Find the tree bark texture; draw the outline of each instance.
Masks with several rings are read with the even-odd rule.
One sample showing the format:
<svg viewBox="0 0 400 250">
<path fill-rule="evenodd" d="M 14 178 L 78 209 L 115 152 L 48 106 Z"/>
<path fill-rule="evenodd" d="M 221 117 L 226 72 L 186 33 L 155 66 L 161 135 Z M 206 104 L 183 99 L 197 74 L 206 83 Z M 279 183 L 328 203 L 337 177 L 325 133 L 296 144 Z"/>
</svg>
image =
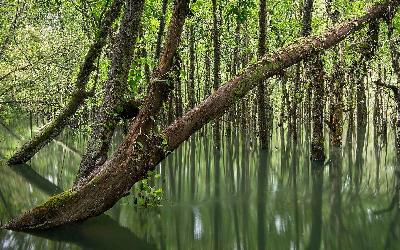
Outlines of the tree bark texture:
<svg viewBox="0 0 400 250">
<path fill-rule="evenodd" d="M 162 39 L 163 37 L 165 26 L 165 21 L 168 4 L 168 0 L 163 0 L 162 3 L 162 14 L 160 18 L 160 22 L 157 37 L 157 41 L 155 55 L 155 59 L 158 60 L 161 52 Z"/>
<path fill-rule="evenodd" d="M 116 125 L 119 120 L 118 111 L 123 109 L 124 102 L 124 96 L 127 90 L 127 81 L 128 75 L 133 59 L 134 45 L 138 35 L 141 18 L 144 4 L 144 0 L 126 0 L 125 12 L 115 41 L 112 47 L 111 56 L 111 67 L 108 74 L 108 79 L 104 87 L 105 96 L 97 114 L 92 129 L 92 133 L 87 146 L 85 154 L 83 155 L 76 181 L 78 181 L 86 177 L 96 168 L 102 165 L 106 160 L 109 147 Z"/>
<path fill-rule="evenodd" d="M 59 135 L 70 119 L 84 102 L 86 98 L 94 94 L 93 92 L 86 92 L 86 86 L 92 72 L 95 68 L 95 62 L 100 56 L 102 50 L 105 45 L 112 25 L 119 15 L 121 7 L 123 4 L 123 0 L 114 0 L 101 23 L 94 43 L 92 44 L 87 53 L 84 61 L 80 68 L 75 84 L 75 89 L 66 107 L 57 115 L 55 119 L 48 124 L 30 140 L 22 145 L 22 147 L 9 159 L 8 163 L 13 165 L 16 164 L 21 164 L 28 161 L 42 148 Z"/>
<path fill-rule="evenodd" d="M 319 36 L 304 38 L 285 46 L 273 53 L 268 54 L 258 62 L 249 66 L 240 74 L 221 87 L 200 104 L 170 125 L 160 135 L 151 128 L 151 118 L 161 107 L 163 100 L 157 99 L 157 84 L 147 97 L 140 112 L 124 140 L 113 155 L 104 165 L 98 173 L 93 173 L 92 177 L 86 182 L 51 198 L 43 204 L 24 213 L 6 224 L 5 228 L 17 230 L 28 230 L 43 229 L 83 220 L 100 214 L 110 208 L 122 197 L 127 194 L 134 183 L 145 177 L 148 170 L 152 170 L 166 155 L 174 150 L 204 125 L 210 121 L 221 116 L 231 106 L 241 98 L 260 81 L 279 74 L 286 68 L 335 45 L 370 21 L 381 17 L 389 7 L 397 7 L 400 1 L 396 0 L 373 6 L 361 17 L 343 23 Z M 171 34 L 177 29 L 181 32 L 178 26 L 172 25 Z"/>
<path fill-rule="evenodd" d="M 313 129 L 312 131 L 311 154 L 311 160 L 316 161 L 325 161 L 324 144 L 324 133 L 323 135 L 324 126 L 324 72 L 322 60 L 319 54 L 313 59 L 311 72 L 314 77 L 313 84 L 312 115 L 312 125 Z"/>
<path fill-rule="evenodd" d="M 194 23 L 191 23 L 189 27 L 189 69 L 188 90 L 188 100 L 190 109 L 194 108 L 194 107 L 196 103 L 195 84 L 195 42 L 194 27 Z"/>
<path fill-rule="evenodd" d="M 265 81 L 259 81 L 257 88 L 257 93 L 258 115 L 259 135 L 260 141 L 260 145 L 261 149 L 265 149 L 268 147 L 269 135 L 267 128 L 267 120 L 266 114 L 267 110 L 265 109 L 270 105 L 266 105 L 265 92 Z M 266 51 L 265 45 L 266 41 L 266 0 L 260 0 L 259 11 L 259 28 L 258 49 L 258 53 L 259 59 L 263 57 Z"/>
<path fill-rule="evenodd" d="M 213 22 L 213 46 L 214 58 L 213 77 L 214 77 L 213 81 L 213 85 L 214 91 L 218 89 L 219 86 L 221 81 L 220 70 L 220 44 L 219 33 L 220 35 L 219 28 L 219 23 L 217 9 L 217 2 L 216 0 L 212 0 Z M 213 128 L 214 148 L 219 149 L 221 145 L 220 146 L 221 142 L 220 135 L 221 137 L 220 127 L 220 123 L 219 119 L 215 119 L 214 121 Z"/>
</svg>

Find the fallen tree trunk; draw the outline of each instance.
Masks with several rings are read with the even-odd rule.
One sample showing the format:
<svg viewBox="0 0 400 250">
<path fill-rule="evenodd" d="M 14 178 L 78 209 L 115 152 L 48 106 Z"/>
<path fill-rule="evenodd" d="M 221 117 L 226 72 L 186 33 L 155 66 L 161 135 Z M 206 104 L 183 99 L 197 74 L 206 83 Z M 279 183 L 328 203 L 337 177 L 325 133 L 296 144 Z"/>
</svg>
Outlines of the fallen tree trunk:
<svg viewBox="0 0 400 250">
<path fill-rule="evenodd" d="M 363 16 L 341 24 L 320 36 L 301 39 L 280 49 L 274 53 L 268 54 L 259 62 L 250 66 L 239 75 L 221 87 L 199 105 L 178 119 L 161 133 L 157 134 L 154 130 L 148 130 L 151 117 L 159 106 L 158 99 L 150 99 L 156 94 L 151 91 L 145 101 L 144 106 L 137 117 L 128 134 L 111 158 L 107 161 L 98 173 L 92 173 L 87 182 L 53 197 L 43 204 L 29 211 L 10 221 L 4 228 L 27 231 L 31 230 L 44 229 L 89 218 L 100 214 L 112 207 L 119 199 L 128 193 L 132 185 L 146 176 L 147 171 L 152 170 L 169 153 L 175 149 L 195 132 L 211 120 L 220 116 L 232 105 L 241 98 L 260 81 L 279 74 L 285 69 L 323 50 L 331 47 L 344 39 L 350 34 L 360 29 L 363 25 L 384 15 L 389 7 L 397 7 L 400 1 L 396 0 L 372 6 Z M 155 91 L 160 88 L 154 88 Z"/>
<path fill-rule="evenodd" d="M 143 107 L 137 115 L 143 118 L 136 117 L 136 123 L 144 118 L 143 122 L 147 124 L 147 131 L 151 130 L 154 124 L 153 120 L 156 114 L 160 109 L 163 102 L 167 98 L 169 93 L 173 87 L 169 85 L 167 78 L 171 78 L 167 74 L 173 65 L 173 57 L 179 45 L 184 23 L 189 7 L 189 0 L 177 0 L 171 20 L 163 51 L 158 64 L 151 77 L 149 94 L 144 101 Z M 100 119 L 98 119 L 99 124 L 94 126 L 100 129 L 94 129 L 91 139 L 88 144 L 87 155 L 83 157 L 75 184 L 81 185 L 91 179 L 91 176 L 101 170 L 103 165 L 107 158 L 107 152 L 115 125 L 115 121 L 108 113 L 112 112 L 112 107 L 116 108 L 118 103 L 117 99 L 121 94 L 121 88 L 116 86 L 107 90 L 112 98 L 108 98 L 105 103 L 107 108 L 100 113 Z M 120 67 L 117 71 L 121 71 Z"/>
<path fill-rule="evenodd" d="M 114 0 L 111 6 L 100 25 L 100 28 L 96 36 L 96 39 L 89 49 L 87 53 L 84 61 L 80 68 L 75 84 L 75 89 L 68 103 L 63 110 L 62 109 L 55 119 L 48 124 L 30 140 L 22 145 L 12 157 L 8 161 L 9 165 L 21 164 L 28 161 L 42 148 L 61 133 L 63 129 L 67 124 L 69 119 L 74 115 L 87 98 L 93 95 L 93 91 L 86 91 L 86 86 L 90 78 L 91 73 L 95 68 L 95 62 L 100 56 L 102 50 L 106 43 L 108 35 L 113 23 L 118 17 L 122 6 L 123 0 Z"/>
</svg>

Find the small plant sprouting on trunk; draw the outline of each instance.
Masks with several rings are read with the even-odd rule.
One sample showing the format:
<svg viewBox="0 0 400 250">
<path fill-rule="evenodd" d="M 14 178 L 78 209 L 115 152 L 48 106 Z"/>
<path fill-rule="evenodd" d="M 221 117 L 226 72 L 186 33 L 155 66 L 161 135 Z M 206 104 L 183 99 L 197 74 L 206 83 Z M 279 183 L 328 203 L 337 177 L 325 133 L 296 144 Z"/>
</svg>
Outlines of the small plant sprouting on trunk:
<svg viewBox="0 0 400 250">
<path fill-rule="evenodd" d="M 162 176 L 155 171 L 149 171 L 148 174 L 147 178 L 144 179 L 137 183 L 135 190 L 134 197 L 134 205 L 141 207 L 154 207 L 161 206 L 161 203 L 163 199 L 164 192 L 162 188 L 161 187 L 157 187 L 154 183 L 155 181 L 160 179 L 161 177 Z"/>
</svg>

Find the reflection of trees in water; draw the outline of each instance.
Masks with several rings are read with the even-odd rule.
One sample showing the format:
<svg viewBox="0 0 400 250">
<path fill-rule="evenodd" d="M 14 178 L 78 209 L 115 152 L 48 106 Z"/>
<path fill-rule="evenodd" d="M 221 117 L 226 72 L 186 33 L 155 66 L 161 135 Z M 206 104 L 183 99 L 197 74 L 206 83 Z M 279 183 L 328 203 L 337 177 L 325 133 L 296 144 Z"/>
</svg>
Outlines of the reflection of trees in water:
<svg viewBox="0 0 400 250">
<path fill-rule="evenodd" d="M 332 249 L 349 249 L 374 243 L 372 235 L 383 242 L 382 227 L 389 227 L 389 220 L 369 219 L 368 209 L 382 201 L 385 196 L 387 181 L 391 173 L 384 163 L 383 155 L 387 154 L 389 163 L 392 158 L 393 149 L 387 153 L 384 147 L 366 162 L 364 157 L 358 159 L 358 168 L 353 160 L 360 151 L 365 154 L 365 144 L 358 147 L 357 143 L 340 151 L 331 153 L 329 168 L 329 180 L 320 182 L 320 178 L 328 177 L 327 165 L 321 176 L 311 171 L 307 150 L 307 143 L 299 141 L 297 145 L 285 140 L 285 132 L 273 138 L 272 148 L 266 153 L 252 151 L 240 136 L 233 136 L 224 146 L 224 151 L 216 155 L 207 136 L 193 138 L 168 157 L 163 164 L 165 172 L 163 183 L 167 198 L 164 207 L 149 211 L 134 209 L 128 205 L 114 208 L 110 214 L 125 225 L 140 239 L 155 239 L 158 247 L 178 249 L 199 248 L 278 249 L 292 246 L 297 249 L 315 246 L 323 246 Z M 3 182 L 0 187 L 5 200 L 12 205 L 8 194 L 12 192 L 16 193 L 15 186 L 24 182 L 26 178 L 35 183 L 35 176 L 22 177 L 25 172 L 18 175 L 17 183 L 6 188 Z M 36 162 L 35 168 L 49 178 L 59 174 L 48 161 Z M 45 236 L 28 239 L 24 236 L 17 236 L 22 238 L 16 244 L 29 246 L 22 241 L 26 240 L 33 244 L 45 244 Z M 45 152 L 54 155 L 59 154 L 63 147 L 53 143 Z M 91 229 L 78 229 L 89 235 L 98 235 L 94 221 Z M 399 239 L 388 233 L 388 244 L 395 246 Z M 21 191 L 20 200 L 29 196 L 29 192 Z M 34 187 L 34 192 L 43 184 L 39 181 Z M 110 242 L 118 238 L 111 235 Z M 393 213 L 392 220 L 399 220 Z M 344 164 L 340 166 L 341 156 Z M 42 195 L 34 193 L 35 198 Z M 68 182 L 68 176 L 63 177 Z M 9 210 L 16 210 L 13 206 Z M 376 196 L 370 197 L 373 192 Z"/>
<path fill-rule="evenodd" d="M 257 176 L 258 180 L 257 191 L 257 237 L 258 249 L 266 249 L 267 234 L 266 229 L 266 218 L 267 220 L 266 211 L 266 206 L 268 186 L 268 168 L 270 164 L 268 164 L 267 159 L 268 158 L 266 150 L 260 150 L 258 153 L 258 165 Z"/>
<path fill-rule="evenodd" d="M 215 204 L 212 212 L 214 216 L 213 221 L 213 236 L 214 249 L 219 250 L 217 249 L 222 249 L 222 245 L 221 228 L 222 211 L 220 197 L 221 199 L 221 192 L 220 187 L 221 189 L 220 176 L 221 169 L 220 162 L 220 151 L 219 149 L 215 149 L 213 154 L 214 160 L 214 194 Z"/>
<path fill-rule="evenodd" d="M 389 223 L 387 231 L 387 234 L 384 246 L 384 249 L 398 249 L 398 241 L 400 237 L 400 226 L 399 224 L 400 214 L 400 170 L 397 166 L 396 173 L 394 192 L 393 196 L 389 205 L 385 208 L 373 211 L 376 216 L 385 216 L 389 217 Z"/>
<path fill-rule="evenodd" d="M 312 183 L 311 206 L 311 228 L 310 237 L 307 249 L 321 249 L 322 220 L 322 210 L 323 176 L 323 165 L 319 163 L 313 163 L 311 168 L 312 172 Z"/>
<path fill-rule="evenodd" d="M 81 224 L 75 224 L 56 228 L 48 231 L 36 232 L 28 234 L 3 230 L 0 231 L 0 246 L 6 246 L 12 249 L 28 249 L 35 245 L 39 249 L 48 248 L 47 240 L 55 241 L 52 245 L 58 246 L 57 249 L 67 248 L 71 248 L 68 244 L 72 243 L 84 248 L 97 249 L 125 249 L 131 246 L 136 246 L 140 249 L 154 249 L 155 246 L 146 242 L 139 238 L 128 229 L 120 226 L 118 222 L 106 215 L 103 215 L 89 220 Z M 34 171 L 31 166 L 25 164 L 11 167 L 14 172 L 24 178 L 29 184 L 34 186 L 47 195 L 53 195 L 63 190 L 51 182 Z M 121 211 L 113 208 L 114 216 L 119 217 Z M 41 237 L 36 239 L 33 245 L 32 236 Z M 69 243 L 66 245 L 61 243 Z M 14 245 L 8 245 L 12 243 Z"/>
<path fill-rule="evenodd" d="M 292 178 L 289 180 L 292 182 L 293 196 L 294 216 L 295 238 L 295 243 L 296 249 L 300 249 L 300 225 L 299 214 L 298 193 L 298 188 L 297 177 L 300 164 L 299 163 L 298 144 L 297 146 L 297 142 L 293 147 L 292 152 L 292 161 L 291 174 Z"/>
<path fill-rule="evenodd" d="M 329 204 L 330 208 L 328 233 L 328 241 L 331 249 L 342 249 L 341 238 L 342 240 L 341 233 L 343 229 L 342 212 L 342 153 L 340 148 L 332 147 L 330 149 L 329 179 Z"/>
<path fill-rule="evenodd" d="M 355 167 L 354 172 L 356 197 L 358 197 L 358 195 L 360 191 L 360 186 L 362 182 L 363 174 L 364 159 L 363 158 L 363 151 L 365 143 L 366 131 L 366 124 L 364 125 L 360 125 L 357 130 L 356 152 Z"/>
</svg>

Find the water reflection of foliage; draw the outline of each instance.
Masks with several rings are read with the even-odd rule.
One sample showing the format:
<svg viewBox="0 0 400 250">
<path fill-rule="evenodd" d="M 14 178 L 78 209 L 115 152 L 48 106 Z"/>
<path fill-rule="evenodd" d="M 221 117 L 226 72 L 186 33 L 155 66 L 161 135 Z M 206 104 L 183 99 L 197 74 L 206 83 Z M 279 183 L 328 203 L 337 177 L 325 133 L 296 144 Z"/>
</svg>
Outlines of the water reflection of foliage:
<svg viewBox="0 0 400 250">
<path fill-rule="evenodd" d="M 303 249 L 316 243 L 320 248 L 343 249 L 382 248 L 390 234 L 382 233 L 382 228 L 389 228 L 395 217 L 388 214 L 376 215 L 371 212 L 392 200 L 394 173 L 396 163 L 395 150 L 390 147 L 378 147 L 365 141 L 372 141 L 373 133 L 367 133 L 361 146 L 356 143 L 344 145 L 343 150 L 331 150 L 329 158 L 325 165 L 315 172 L 309 163 L 308 152 L 307 135 L 296 145 L 290 142 L 286 133 L 278 133 L 273 136 L 272 147 L 268 153 L 261 153 L 253 147 L 252 137 L 236 136 L 226 140 L 222 152 L 218 153 L 214 151 L 211 137 L 203 136 L 195 136 L 167 158 L 158 170 L 163 179 L 155 184 L 163 187 L 166 202 L 162 208 L 134 209 L 131 204 L 134 196 L 128 196 L 107 213 L 122 226 L 126 227 L 142 239 L 155 239 L 159 248 L 213 248 L 217 247 L 253 249 L 262 248 L 292 248 Z M 36 156 L 31 163 L 32 168 L 40 175 L 64 189 L 72 183 L 80 160 L 79 155 L 64 146 L 70 146 L 78 150 L 83 150 L 85 136 L 66 132 L 57 139 L 64 144 L 52 143 Z M 46 199 L 49 194 L 42 191 L 30 183 L 28 179 L 8 168 L 2 162 L 0 180 L 4 203 L 0 208 L 0 212 L 2 220 Z M 0 133 L 7 139 L 0 152 L 7 156 L 19 142 L 15 137 L 7 135 L 7 131 L 0 129 Z M 29 131 L 23 130 L 21 125 L 13 130 L 25 138 L 29 138 Z M 313 227 L 320 228 L 320 236 L 313 235 Z M 396 241 L 395 237 L 390 236 L 391 242 Z M 388 144 L 393 143 L 389 135 Z"/>
</svg>

